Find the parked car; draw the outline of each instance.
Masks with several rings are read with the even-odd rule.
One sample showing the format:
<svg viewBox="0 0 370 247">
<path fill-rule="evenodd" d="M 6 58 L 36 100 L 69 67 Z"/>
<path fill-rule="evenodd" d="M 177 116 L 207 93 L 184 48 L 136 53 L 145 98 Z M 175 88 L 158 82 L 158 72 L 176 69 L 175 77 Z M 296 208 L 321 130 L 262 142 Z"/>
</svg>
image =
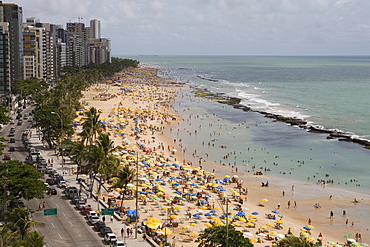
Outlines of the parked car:
<svg viewBox="0 0 370 247">
<path fill-rule="evenodd" d="M 15 143 L 15 138 L 10 138 L 9 141 L 9 143 Z"/>
<path fill-rule="evenodd" d="M 88 221 L 93 225 L 100 220 L 100 217 L 96 215 L 94 216 L 92 216 L 88 218 Z"/>
<path fill-rule="evenodd" d="M 10 154 L 4 154 L 4 158 L 2 159 L 7 160 L 11 160 L 11 158 Z"/>
<path fill-rule="evenodd" d="M 14 120 L 10 120 L 9 124 L 10 123 L 11 124 L 15 124 L 15 121 Z"/>
<path fill-rule="evenodd" d="M 50 195 L 57 195 L 57 190 L 55 188 L 51 187 L 50 187 L 48 191 Z"/>
<path fill-rule="evenodd" d="M 23 120 L 19 120 L 17 123 L 18 126 L 21 126 L 23 122 L 21 121 Z"/>
<path fill-rule="evenodd" d="M 109 227 L 105 226 L 105 227 L 100 228 L 100 232 L 105 236 L 106 233 L 113 233 L 112 229 Z"/>
<path fill-rule="evenodd" d="M 61 188 L 65 188 L 67 186 L 66 181 L 62 180 L 61 179 L 58 183 L 58 186 Z"/>
<path fill-rule="evenodd" d="M 107 227 L 106 226 L 105 222 L 99 221 L 94 224 L 94 229 L 97 231 L 101 232 L 101 228 Z"/>
<path fill-rule="evenodd" d="M 113 243 L 113 247 L 126 247 L 125 243 L 122 241 L 117 241 Z"/>
<path fill-rule="evenodd" d="M 79 209 L 83 208 L 85 205 L 86 207 L 86 205 L 85 201 L 79 201 L 76 203 L 76 207 Z"/>
<path fill-rule="evenodd" d="M 99 215 L 95 212 L 97 211 L 90 210 L 92 211 L 88 211 L 86 214 L 87 218 L 89 218 L 91 216 L 97 215 L 95 216 Z"/>
<path fill-rule="evenodd" d="M 108 242 L 108 244 L 115 243 L 117 240 L 117 238 L 115 234 L 113 233 L 106 233 L 104 237 L 104 238 L 107 244 Z"/>
<path fill-rule="evenodd" d="M 88 215 L 88 212 L 92 211 L 92 209 L 90 205 L 86 205 L 88 206 L 83 207 L 81 210 L 82 213 L 86 215 L 87 213 Z"/>
<path fill-rule="evenodd" d="M 45 182 L 49 184 L 50 185 L 54 185 L 54 180 L 51 178 L 47 178 Z M 47 167 L 47 169 L 48 169 L 48 168 Z M 46 171 L 47 173 L 47 170 Z"/>
<path fill-rule="evenodd" d="M 15 151 L 15 147 L 14 146 L 10 146 L 9 149 L 10 152 L 14 152 Z"/>
</svg>

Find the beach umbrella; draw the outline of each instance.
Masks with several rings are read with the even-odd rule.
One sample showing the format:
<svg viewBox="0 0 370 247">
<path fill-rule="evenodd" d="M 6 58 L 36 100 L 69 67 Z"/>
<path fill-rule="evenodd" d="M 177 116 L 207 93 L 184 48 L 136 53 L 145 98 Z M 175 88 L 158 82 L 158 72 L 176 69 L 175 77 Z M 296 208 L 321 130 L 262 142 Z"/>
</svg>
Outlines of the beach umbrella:
<svg viewBox="0 0 370 247">
<path fill-rule="evenodd" d="M 191 227 L 188 225 L 186 225 L 181 228 L 183 229 L 189 229 Z"/>
<path fill-rule="evenodd" d="M 254 227 L 254 224 L 250 222 L 246 223 L 247 226 L 251 226 Z"/>
<path fill-rule="evenodd" d="M 332 245 L 336 245 L 336 243 L 332 241 L 327 241 L 328 244 Z"/>
<path fill-rule="evenodd" d="M 210 210 L 209 212 L 213 214 L 218 212 L 216 211 L 218 210 Z"/>
<path fill-rule="evenodd" d="M 263 199 L 260 201 L 264 202 L 268 202 L 268 199 Z"/>
<path fill-rule="evenodd" d="M 276 223 L 281 224 L 285 223 L 283 222 L 285 221 L 279 220 L 277 221 L 276 222 Z"/>
<path fill-rule="evenodd" d="M 269 231 L 269 234 L 273 236 L 277 235 L 277 232 L 275 231 Z"/>
<path fill-rule="evenodd" d="M 201 218 L 201 215 L 197 214 L 194 214 L 193 217 L 197 218 Z"/>
<path fill-rule="evenodd" d="M 213 224 L 216 226 L 224 226 L 226 225 L 222 222 L 218 221 Z"/>
<path fill-rule="evenodd" d="M 237 226 L 237 227 L 242 226 L 237 222 L 233 222 L 232 225 Z"/>
<path fill-rule="evenodd" d="M 216 221 L 220 221 L 220 219 L 216 217 L 214 217 L 210 220 Z"/>
<path fill-rule="evenodd" d="M 195 223 L 190 223 L 190 226 L 197 227 L 199 225 Z"/>
<path fill-rule="evenodd" d="M 347 234 L 342 237 L 347 238 L 352 234 L 350 232 L 349 234 Z"/>
<path fill-rule="evenodd" d="M 250 243 L 254 243 L 258 242 L 258 239 L 254 238 L 252 238 L 251 240 L 250 238 Z"/>
<path fill-rule="evenodd" d="M 176 215 L 170 215 L 170 218 L 173 219 L 177 219 L 179 217 Z"/>
<path fill-rule="evenodd" d="M 310 225 L 308 225 L 306 226 L 312 229 L 314 229 L 314 226 Z"/>
<path fill-rule="evenodd" d="M 297 230 L 297 228 L 295 227 L 290 227 L 289 229 L 292 231 Z"/>
<path fill-rule="evenodd" d="M 312 229 L 306 226 L 302 228 L 309 231 Z"/>
<path fill-rule="evenodd" d="M 255 215 L 259 215 L 259 213 L 257 212 L 253 212 L 250 214 Z"/>
<path fill-rule="evenodd" d="M 246 219 L 241 217 L 237 220 L 244 222 L 245 224 L 246 220 Z"/>
<path fill-rule="evenodd" d="M 212 227 L 212 224 L 211 224 L 207 222 L 208 223 L 204 223 L 204 225 L 208 227 Z"/>
<path fill-rule="evenodd" d="M 266 225 L 270 227 L 274 227 L 274 224 L 270 223 L 266 223 Z"/>
<path fill-rule="evenodd" d="M 360 246 L 366 246 L 364 247 L 370 246 L 366 243 L 361 243 Z"/>
<path fill-rule="evenodd" d="M 279 214 L 279 212 L 275 210 L 273 210 L 272 213 Z"/>
<path fill-rule="evenodd" d="M 286 238 L 284 234 L 277 234 L 276 237 L 280 238 L 278 239 L 282 239 Z"/>
<path fill-rule="evenodd" d="M 249 238 L 253 238 L 253 234 L 249 232 L 244 232 L 243 234 L 244 236 Z"/>
<path fill-rule="evenodd" d="M 239 216 L 244 216 L 245 214 L 246 213 L 241 211 L 236 214 Z"/>
<path fill-rule="evenodd" d="M 220 207 L 216 207 L 216 208 L 213 209 L 215 210 L 221 210 L 221 208 Z"/>
<path fill-rule="evenodd" d="M 205 216 L 209 217 L 213 215 L 211 213 L 207 213 L 206 212 Z"/>
<path fill-rule="evenodd" d="M 182 206 L 176 206 L 175 209 L 182 209 Z"/>
<path fill-rule="evenodd" d="M 256 235 L 263 237 L 264 237 L 268 236 L 264 233 L 260 233 Z"/>
<path fill-rule="evenodd" d="M 346 240 L 353 243 L 357 241 L 356 240 L 351 238 L 349 238 Z"/>
</svg>

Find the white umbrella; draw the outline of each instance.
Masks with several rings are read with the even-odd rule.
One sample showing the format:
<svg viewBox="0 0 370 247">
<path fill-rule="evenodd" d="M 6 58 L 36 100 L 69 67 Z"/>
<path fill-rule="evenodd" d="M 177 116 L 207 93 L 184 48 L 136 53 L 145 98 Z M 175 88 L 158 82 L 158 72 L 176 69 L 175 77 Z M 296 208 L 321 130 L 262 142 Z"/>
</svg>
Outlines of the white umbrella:
<svg viewBox="0 0 370 247">
<path fill-rule="evenodd" d="M 253 234 L 249 232 L 245 232 L 242 234 L 246 237 L 253 237 Z"/>
<path fill-rule="evenodd" d="M 263 233 L 260 233 L 256 235 L 263 237 L 266 237 L 267 235 Z"/>
<path fill-rule="evenodd" d="M 356 240 L 351 238 L 348 238 L 347 241 L 352 242 L 356 242 Z"/>
</svg>

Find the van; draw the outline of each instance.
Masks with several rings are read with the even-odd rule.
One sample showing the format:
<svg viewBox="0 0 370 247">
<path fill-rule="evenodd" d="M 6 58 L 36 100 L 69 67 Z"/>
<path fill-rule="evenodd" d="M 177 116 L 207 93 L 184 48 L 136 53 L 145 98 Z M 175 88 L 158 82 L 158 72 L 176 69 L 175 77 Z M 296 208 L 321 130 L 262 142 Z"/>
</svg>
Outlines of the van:
<svg viewBox="0 0 370 247">
<path fill-rule="evenodd" d="M 75 187 L 67 187 L 65 190 L 65 195 L 66 195 L 68 199 L 72 199 L 73 197 L 78 196 L 78 189 Z"/>
</svg>

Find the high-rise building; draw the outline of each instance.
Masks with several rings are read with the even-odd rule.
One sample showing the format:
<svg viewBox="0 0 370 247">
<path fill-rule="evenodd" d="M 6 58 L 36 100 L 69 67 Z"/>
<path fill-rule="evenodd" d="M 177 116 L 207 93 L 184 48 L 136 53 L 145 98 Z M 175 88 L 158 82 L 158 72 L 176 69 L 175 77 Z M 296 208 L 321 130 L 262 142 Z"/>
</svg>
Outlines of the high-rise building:
<svg viewBox="0 0 370 247">
<path fill-rule="evenodd" d="M 10 59 L 9 40 L 9 34 L 8 25 L 10 25 L 6 22 L 0 22 L 0 94 L 7 94 L 10 90 Z"/>
<path fill-rule="evenodd" d="M 9 66 L 10 84 L 6 86 L 7 85 L 0 85 L 4 90 L 2 93 L 6 94 L 10 92 L 11 88 L 11 84 L 13 80 L 18 79 L 23 79 L 23 43 L 22 20 L 22 8 L 15 4 L 5 4 L 0 1 L 0 22 L 4 22 L 8 23 L 8 41 L 9 49 Z"/>
<path fill-rule="evenodd" d="M 91 19 L 93 20 L 90 20 L 90 38 L 99 39 L 101 38 L 101 27 L 100 20 L 95 19 Z"/>
</svg>

